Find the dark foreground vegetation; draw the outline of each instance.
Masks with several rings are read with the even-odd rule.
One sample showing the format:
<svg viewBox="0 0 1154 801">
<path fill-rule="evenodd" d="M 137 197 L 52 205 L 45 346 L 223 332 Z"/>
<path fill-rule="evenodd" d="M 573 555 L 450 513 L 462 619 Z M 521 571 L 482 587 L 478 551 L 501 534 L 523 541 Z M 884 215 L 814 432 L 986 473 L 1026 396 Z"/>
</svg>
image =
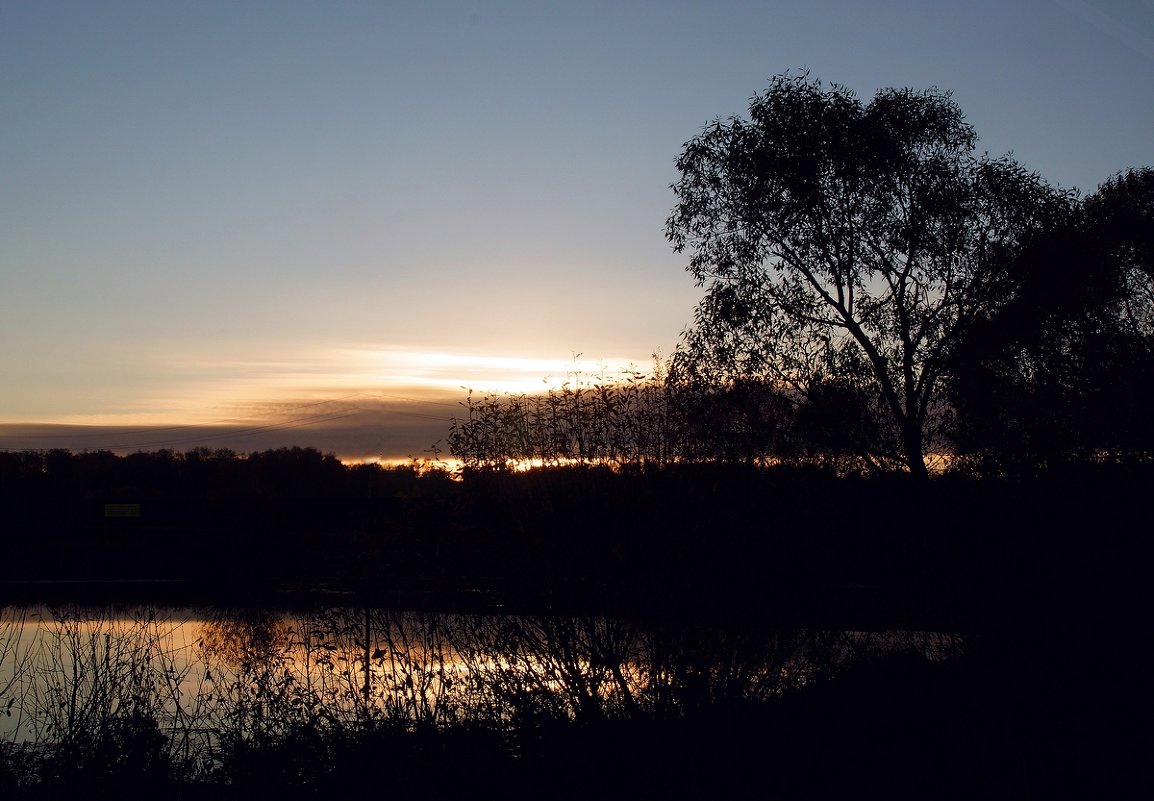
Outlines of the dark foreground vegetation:
<svg viewBox="0 0 1154 801">
<path fill-rule="evenodd" d="M 890 796 L 1019 797 L 1022 787 L 1045 787 L 1050 737 L 1017 702 L 1010 710 L 1000 706 L 1017 687 L 1015 677 L 986 672 L 987 659 L 963 638 L 943 634 L 845 632 L 728 624 L 640 624 L 624 619 L 553 616 L 461 616 L 345 607 L 283 614 L 200 609 L 194 623 L 129 606 L 114 614 L 68 607 L 30 618 L 7 614 L 0 621 L 9 643 L 1 661 L 15 680 L 0 687 L 20 732 L 41 740 L 0 743 L 0 787 L 8 797 L 330 797 L 334 791 L 387 792 L 441 798 L 467 793 L 487 797 L 615 798 L 812 797 L 883 785 Z"/>
</svg>

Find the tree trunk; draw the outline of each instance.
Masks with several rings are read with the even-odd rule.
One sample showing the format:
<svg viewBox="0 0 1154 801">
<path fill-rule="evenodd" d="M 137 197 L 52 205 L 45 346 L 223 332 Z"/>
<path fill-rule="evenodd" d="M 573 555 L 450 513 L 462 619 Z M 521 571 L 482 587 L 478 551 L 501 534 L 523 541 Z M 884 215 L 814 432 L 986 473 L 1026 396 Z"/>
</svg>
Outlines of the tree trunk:
<svg viewBox="0 0 1154 801">
<path fill-rule="evenodd" d="M 911 475 L 920 480 L 928 480 L 929 474 L 925 461 L 923 447 L 922 432 L 917 426 L 906 422 L 902 427 L 903 441 L 906 463 Z"/>
</svg>

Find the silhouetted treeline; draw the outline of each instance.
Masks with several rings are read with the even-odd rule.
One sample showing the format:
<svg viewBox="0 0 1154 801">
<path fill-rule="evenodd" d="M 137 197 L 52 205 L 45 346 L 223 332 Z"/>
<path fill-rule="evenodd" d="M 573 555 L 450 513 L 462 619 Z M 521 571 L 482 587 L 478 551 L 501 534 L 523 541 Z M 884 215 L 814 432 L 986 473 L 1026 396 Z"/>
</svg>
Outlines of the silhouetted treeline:
<svg viewBox="0 0 1154 801">
<path fill-rule="evenodd" d="M 754 378 L 718 383 L 672 380 L 660 371 L 650 376 L 631 375 L 622 382 L 595 376 L 574 376 L 570 384 L 538 394 L 468 393 L 462 416 L 453 419 L 447 441 L 449 453 L 468 469 L 486 471 L 574 465 L 637 469 L 674 464 L 744 463 L 749 465 L 832 469 L 843 475 L 901 472 L 903 461 L 876 448 L 887 427 L 870 390 L 833 376 L 811 384 L 805 394 Z M 1144 463 L 1154 458 L 1154 420 L 1146 411 L 1154 402 L 1154 340 L 1103 325 L 1092 317 L 1077 317 L 1046 306 L 1045 327 L 1029 328 L 1014 310 L 982 324 L 956 351 L 951 401 L 933 412 L 948 422 L 949 437 L 926 459 L 933 472 L 1001 478 L 1039 475 L 1064 466 Z"/>
<path fill-rule="evenodd" d="M 538 394 L 489 393 L 466 396 L 463 416 L 453 418 L 447 441 L 450 454 L 469 469 L 498 470 L 574 465 L 640 468 L 672 464 L 727 463 L 832 467 L 850 474 L 879 464 L 865 455 L 864 446 L 877 422 L 869 417 L 863 397 L 833 380 L 813 389 L 807 397 L 764 380 L 750 379 L 709 384 L 671 381 L 660 362 L 652 374 L 632 372 L 622 377 L 574 374 L 561 387 Z"/>
<path fill-rule="evenodd" d="M 215 524 L 237 517 L 249 521 L 308 525 L 312 511 L 327 523 L 355 522 L 358 512 L 425 491 L 439 480 L 449 480 L 445 472 L 436 472 L 426 481 L 419 481 L 420 467 L 415 464 L 389 467 L 373 464 L 346 465 L 334 456 L 309 448 L 292 447 L 247 454 L 202 448 L 182 453 L 169 450 L 118 455 L 109 451 L 71 452 L 67 450 L 0 452 L 0 495 L 4 500 L 0 521 L 10 524 L 66 525 L 95 523 L 107 518 L 107 504 L 137 504 L 143 517 L 153 524 Z"/>
<path fill-rule="evenodd" d="M 389 528 L 391 541 L 405 540 L 424 518 L 424 510 L 442 501 L 438 488 L 450 480 L 443 470 L 424 475 L 417 465 L 390 467 L 369 464 L 349 465 L 313 449 L 292 447 L 243 455 L 226 450 L 161 451 L 120 456 L 109 452 L 0 452 L 0 527 L 6 546 L 5 578 L 187 578 L 234 583 L 283 576 L 357 573 L 360 536 Z"/>
<path fill-rule="evenodd" d="M 984 625 L 1003 609 L 1038 604 L 1055 613 L 1069 583 L 1111 592 L 1134 586 L 1132 521 L 1141 518 L 1152 473 L 1150 464 L 1067 467 L 1024 479 L 997 479 L 948 474 L 920 484 L 903 474 L 847 476 L 832 468 L 713 463 L 611 467 L 571 465 L 522 472 L 466 469 L 456 481 L 443 472 L 347 465 L 314 451 L 293 449 L 241 457 L 234 454 L 0 454 L 0 518 L 4 539 L 4 579 L 182 579 L 212 597 L 261 592 L 280 585 L 327 586 L 407 603 L 632 612 L 662 615 L 752 614 L 841 625 L 917 621 L 964 627 Z"/>
</svg>

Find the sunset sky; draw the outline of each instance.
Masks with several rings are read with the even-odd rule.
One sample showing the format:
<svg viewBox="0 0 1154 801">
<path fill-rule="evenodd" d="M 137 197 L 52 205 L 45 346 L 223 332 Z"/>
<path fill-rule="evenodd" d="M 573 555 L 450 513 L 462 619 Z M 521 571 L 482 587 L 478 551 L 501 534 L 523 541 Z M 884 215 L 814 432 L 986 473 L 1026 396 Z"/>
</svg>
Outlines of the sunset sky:
<svg viewBox="0 0 1154 801">
<path fill-rule="evenodd" d="M 741 114 L 774 73 L 801 69 L 869 96 L 887 86 L 950 89 L 992 155 L 1008 153 L 1056 185 L 1090 191 L 1117 170 L 1154 164 L 1154 0 L 1023 0 L 1019 2 L 527 2 L 0 1 L 0 448 L 138 449 L 205 446 L 245 449 L 308 444 L 350 459 L 415 455 L 443 435 L 465 387 L 528 392 L 575 369 L 610 373 L 672 350 L 701 293 L 663 237 L 679 151 L 711 118 Z"/>
</svg>

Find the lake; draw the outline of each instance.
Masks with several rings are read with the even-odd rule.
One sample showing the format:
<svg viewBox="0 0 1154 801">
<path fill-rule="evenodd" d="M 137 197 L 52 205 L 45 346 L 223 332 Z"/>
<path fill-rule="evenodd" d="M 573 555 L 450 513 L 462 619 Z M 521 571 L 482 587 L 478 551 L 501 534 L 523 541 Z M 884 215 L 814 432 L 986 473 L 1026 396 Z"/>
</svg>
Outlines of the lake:
<svg viewBox="0 0 1154 801">
<path fill-rule="evenodd" d="M 72 761 L 115 750 L 145 748 L 172 773 L 193 777 L 210 775 L 233 761 L 237 749 L 284 742 L 305 732 L 320 733 L 330 740 L 370 732 L 484 730 L 497 736 L 545 725 L 582 726 L 609 721 L 677 721 L 718 708 L 769 703 L 863 663 L 902 653 L 933 663 L 959 658 L 966 650 L 965 638 L 948 634 L 894 631 L 864 632 L 649 622 L 589 616 L 466 614 L 339 606 L 293 611 L 258 608 L 34 605 L 2 607 L 0 620 L 0 733 L 10 754 L 58 754 L 73 749 Z"/>
</svg>

